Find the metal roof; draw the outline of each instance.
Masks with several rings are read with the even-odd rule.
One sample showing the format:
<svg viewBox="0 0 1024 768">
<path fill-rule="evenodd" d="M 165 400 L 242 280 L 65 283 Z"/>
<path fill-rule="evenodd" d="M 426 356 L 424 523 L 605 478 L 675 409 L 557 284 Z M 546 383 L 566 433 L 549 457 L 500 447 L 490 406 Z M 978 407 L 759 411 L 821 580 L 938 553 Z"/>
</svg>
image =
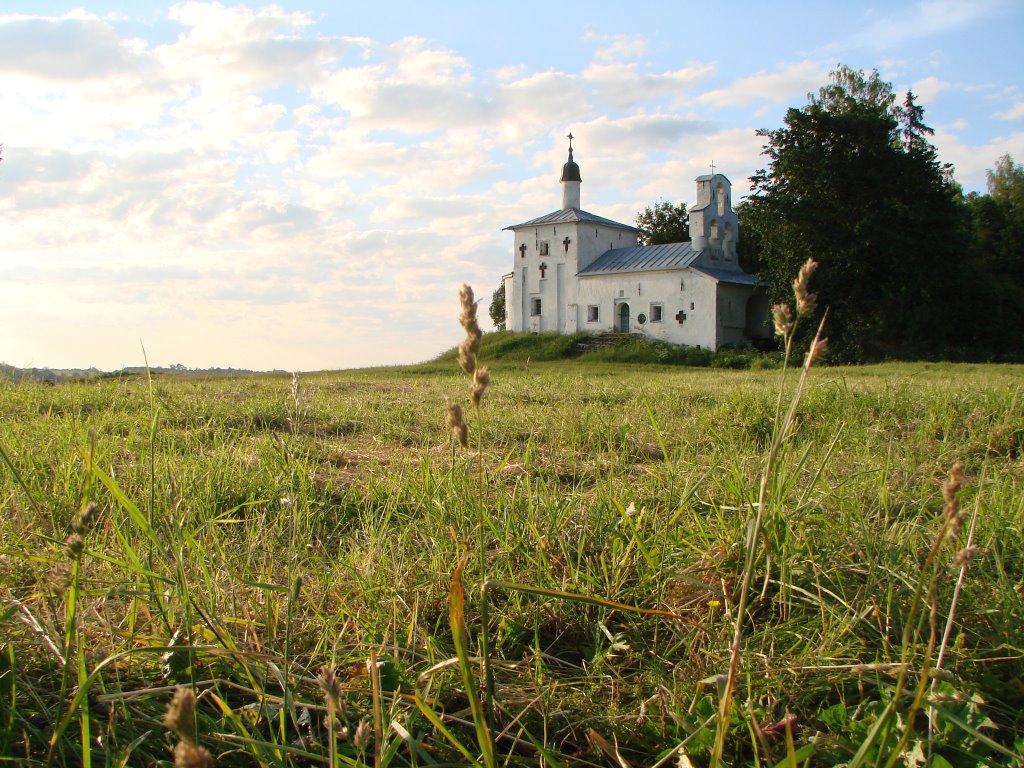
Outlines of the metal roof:
<svg viewBox="0 0 1024 768">
<path fill-rule="evenodd" d="M 757 276 L 745 272 L 711 268 L 692 265 L 702 251 L 693 249 L 691 242 L 669 244 L 612 249 L 605 252 L 587 267 L 579 271 L 578 276 L 589 276 L 684 269 L 690 268 L 719 282 L 741 285 L 756 285 L 761 282 Z"/>
<path fill-rule="evenodd" d="M 648 246 L 638 246 L 608 250 L 588 266 L 579 272 L 579 276 L 678 269 L 687 268 L 702 251 L 694 251 L 690 242 Z"/>
<path fill-rule="evenodd" d="M 581 209 L 573 208 L 565 208 L 526 222 L 505 227 L 504 230 L 512 230 L 523 227 L 550 224 L 567 223 L 590 223 L 622 229 L 635 232 L 640 232 L 637 228 L 595 215 Z"/>
<path fill-rule="evenodd" d="M 693 267 L 694 271 L 698 271 L 711 277 L 719 282 L 742 285 L 759 285 L 762 281 L 755 275 L 744 272 L 714 269 L 701 266 L 702 267 Z"/>
</svg>

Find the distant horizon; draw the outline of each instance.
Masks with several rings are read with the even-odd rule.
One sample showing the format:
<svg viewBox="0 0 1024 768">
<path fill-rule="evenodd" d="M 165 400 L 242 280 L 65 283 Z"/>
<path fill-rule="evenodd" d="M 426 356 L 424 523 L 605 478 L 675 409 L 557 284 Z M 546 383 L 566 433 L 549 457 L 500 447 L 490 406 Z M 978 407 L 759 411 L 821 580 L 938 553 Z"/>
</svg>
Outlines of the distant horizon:
<svg viewBox="0 0 1024 768">
<path fill-rule="evenodd" d="M 1010 0 L 915 0 L 885 5 L 784 2 L 770 8 L 741 1 L 723 15 L 714 8 L 661 2 L 637 7 L 609 2 L 551 5 L 525 0 L 513 9 L 458 1 L 441 9 L 401 0 L 383 7 L 302 0 L 239 3 L 88 0 L 8 0 L 0 13 L 0 145 L 0 208 L 5 224 L 0 241 L 0 357 L 13 366 L 113 370 L 149 362 L 257 370 L 336 370 L 417 363 L 459 342 L 457 286 L 470 283 L 484 309 L 513 261 L 512 237 L 503 227 L 557 210 L 569 131 L 582 175 L 582 208 L 625 224 L 658 199 L 693 204 L 694 179 L 714 167 L 732 180 L 737 202 L 749 192 L 749 177 L 766 163 L 756 129 L 781 127 L 787 108 L 802 107 L 839 63 L 880 74 L 901 96 L 913 89 L 942 162 L 951 162 L 965 191 L 985 191 L 985 174 L 1004 153 L 1024 161 L 1024 54 L 1016 38 L 1024 25 L 1024 4 Z"/>
</svg>

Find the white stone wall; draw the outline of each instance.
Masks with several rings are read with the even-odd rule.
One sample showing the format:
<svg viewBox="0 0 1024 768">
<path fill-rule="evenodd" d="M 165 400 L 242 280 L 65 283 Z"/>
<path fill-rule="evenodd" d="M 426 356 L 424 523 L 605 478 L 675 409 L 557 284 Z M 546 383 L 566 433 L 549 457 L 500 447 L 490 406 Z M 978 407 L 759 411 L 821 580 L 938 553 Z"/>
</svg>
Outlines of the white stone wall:
<svg viewBox="0 0 1024 768">
<path fill-rule="evenodd" d="M 579 281 L 580 288 L 577 309 L 578 331 L 599 332 L 618 330 L 619 312 L 623 303 L 629 304 L 630 332 L 674 343 L 715 350 L 717 343 L 717 330 L 714 311 L 717 284 L 712 278 L 690 270 L 682 270 L 582 277 Z M 661 304 L 663 320 L 656 322 L 652 321 L 652 304 Z M 590 322 L 589 315 L 591 306 L 598 306 L 598 322 Z M 677 315 L 681 310 L 687 316 L 681 324 L 677 319 Z M 642 326 L 637 319 L 642 312 L 648 319 Z"/>
</svg>

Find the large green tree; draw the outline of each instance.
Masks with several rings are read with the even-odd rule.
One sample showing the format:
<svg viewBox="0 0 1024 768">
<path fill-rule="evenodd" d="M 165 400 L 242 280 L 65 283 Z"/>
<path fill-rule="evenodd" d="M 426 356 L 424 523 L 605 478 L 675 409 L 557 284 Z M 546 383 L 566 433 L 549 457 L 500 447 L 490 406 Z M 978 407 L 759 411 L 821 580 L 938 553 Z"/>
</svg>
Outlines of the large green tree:
<svg viewBox="0 0 1024 768">
<path fill-rule="evenodd" d="M 829 308 L 828 330 L 834 359 L 847 361 L 916 355 L 943 347 L 957 323 L 953 274 L 957 256 L 964 244 L 963 209 L 949 167 L 941 165 L 928 138 L 932 132 L 923 122 L 923 111 L 910 92 L 900 104 L 890 84 L 881 80 L 876 70 L 869 75 L 841 65 L 805 107 L 788 109 L 782 129 L 760 131 L 769 165 L 752 176 L 752 192 L 742 216 L 757 246 L 755 269 L 769 282 L 776 301 L 790 297 L 790 284 L 802 263 L 811 256 L 821 264 L 811 283 L 819 297 L 818 314 Z"/>
<path fill-rule="evenodd" d="M 970 215 L 970 232 L 973 244 L 965 260 L 959 287 L 965 302 L 973 308 L 971 321 L 961 328 L 961 342 L 974 357 L 995 356 L 1019 357 L 1024 349 L 1018 329 L 1024 325 L 1024 169 L 1007 154 L 997 160 L 994 170 L 987 171 L 988 194 L 968 194 L 965 203 Z"/>
<path fill-rule="evenodd" d="M 689 229 L 688 210 L 685 203 L 674 204 L 666 200 L 658 200 L 653 206 L 649 206 L 635 218 L 635 222 L 640 231 L 638 238 L 640 245 L 652 245 L 685 242 L 690 240 Z"/>
</svg>

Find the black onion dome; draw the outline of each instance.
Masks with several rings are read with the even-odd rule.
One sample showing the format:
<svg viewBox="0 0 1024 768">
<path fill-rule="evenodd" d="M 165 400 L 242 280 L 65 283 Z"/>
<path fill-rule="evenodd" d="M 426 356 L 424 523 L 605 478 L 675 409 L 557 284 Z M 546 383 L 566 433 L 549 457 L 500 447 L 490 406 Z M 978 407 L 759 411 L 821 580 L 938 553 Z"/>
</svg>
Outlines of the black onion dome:
<svg viewBox="0 0 1024 768">
<path fill-rule="evenodd" d="M 581 182 L 580 170 L 578 165 L 573 160 L 573 150 L 569 148 L 568 162 L 563 165 L 562 173 L 560 181 L 563 182 Z"/>
</svg>

